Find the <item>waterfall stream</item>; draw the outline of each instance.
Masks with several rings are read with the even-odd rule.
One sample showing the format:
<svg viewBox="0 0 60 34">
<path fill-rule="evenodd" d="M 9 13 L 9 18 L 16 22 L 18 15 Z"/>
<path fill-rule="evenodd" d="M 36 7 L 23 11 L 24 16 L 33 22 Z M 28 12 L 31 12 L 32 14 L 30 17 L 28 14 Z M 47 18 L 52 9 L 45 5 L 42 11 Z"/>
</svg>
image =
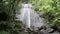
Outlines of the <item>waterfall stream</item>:
<svg viewBox="0 0 60 34">
<path fill-rule="evenodd" d="M 25 24 L 27 29 L 28 28 L 29 28 L 37 30 L 39 28 L 44 25 L 45 26 L 48 28 L 47 30 L 48 33 L 48 29 L 50 28 L 50 26 L 45 24 L 44 18 L 39 17 L 39 14 L 35 11 L 34 10 L 32 4 L 22 4 L 22 8 L 20 9 L 19 14 L 16 14 L 16 16 L 18 19 L 16 20 L 19 20 L 23 22 L 23 24 Z M 44 30 L 43 32 L 45 32 Z"/>
<path fill-rule="evenodd" d="M 23 21 L 23 22 L 26 26 L 26 28 L 36 28 L 40 27 L 44 25 L 44 19 L 40 17 L 39 16 L 36 12 L 36 11 L 33 10 L 33 8 L 32 4 L 22 4 L 22 9 L 21 7 L 20 12 L 21 14 L 17 16 L 19 20 Z"/>
</svg>

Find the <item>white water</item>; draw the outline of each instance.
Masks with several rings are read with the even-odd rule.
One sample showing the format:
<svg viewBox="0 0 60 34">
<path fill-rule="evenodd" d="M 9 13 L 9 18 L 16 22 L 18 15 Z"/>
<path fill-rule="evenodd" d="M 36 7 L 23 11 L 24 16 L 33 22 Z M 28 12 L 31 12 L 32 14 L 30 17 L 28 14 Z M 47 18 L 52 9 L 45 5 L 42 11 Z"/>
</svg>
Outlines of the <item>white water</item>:
<svg viewBox="0 0 60 34">
<path fill-rule="evenodd" d="M 33 8 L 32 4 L 22 4 L 22 7 L 19 12 L 22 14 L 15 16 L 19 18 L 17 19 L 23 21 L 23 22 L 26 26 L 26 28 L 35 28 L 33 29 L 40 27 L 44 25 L 44 19 L 40 17 L 38 17 L 40 16 L 36 13 L 37 12 L 32 9 Z"/>
<path fill-rule="evenodd" d="M 23 22 L 24 25 L 25 23 L 26 27 L 26 28 L 30 28 L 35 30 L 39 28 L 44 25 L 45 26 L 47 27 L 47 30 L 44 31 L 44 30 L 41 31 L 47 33 L 48 31 L 49 29 L 50 31 L 49 27 L 50 29 L 49 24 L 48 26 L 45 22 L 44 24 L 44 19 L 38 16 L 40 15 L 36 13 L 38 12 L 34 11 L 35 10 L 31 8 L 33 8 L 32 4 L 22 4 L 22 7 L 19 12 L 21 14 L 16 14 L 16 16 L 18 19 L 16 20 L 19 20 Z M 53 32 L 52 34 L 54 34 Z M 55 34 L 56 34 L 56 33 L 55 32 Z"/>
</svg>

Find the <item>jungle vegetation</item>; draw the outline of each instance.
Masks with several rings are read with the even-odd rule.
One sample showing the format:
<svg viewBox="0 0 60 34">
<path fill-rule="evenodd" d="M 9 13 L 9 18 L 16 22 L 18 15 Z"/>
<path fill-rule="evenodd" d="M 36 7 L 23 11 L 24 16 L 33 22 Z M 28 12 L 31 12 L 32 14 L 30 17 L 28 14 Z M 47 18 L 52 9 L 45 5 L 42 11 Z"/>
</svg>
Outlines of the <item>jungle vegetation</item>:
<svg viewBox="0 0 60 34">
<path fill-rule="evenodd" d="M 0 34 L 20 34 L 24 28 L 24 26 L 21 21 L 15 21 L 15 15 L 19 10 L 21 8 L 21 4 L 25 2 L 31 2 L 29 3 L 33 4 L 35 12 L 36 11 L 39 11 L 44 13 L 40 16 L 44 18 L 45 18 L 47 22 L 45 23 L 49 23 L 47 24 L 51 25 L 52 29 L 53 28 L 58 28 L 57 31 L 60 30 L 60 0 L 0 0 Z M 57 26 L 58 26 L 59 27 L 57 27 Z"/>
</svg>

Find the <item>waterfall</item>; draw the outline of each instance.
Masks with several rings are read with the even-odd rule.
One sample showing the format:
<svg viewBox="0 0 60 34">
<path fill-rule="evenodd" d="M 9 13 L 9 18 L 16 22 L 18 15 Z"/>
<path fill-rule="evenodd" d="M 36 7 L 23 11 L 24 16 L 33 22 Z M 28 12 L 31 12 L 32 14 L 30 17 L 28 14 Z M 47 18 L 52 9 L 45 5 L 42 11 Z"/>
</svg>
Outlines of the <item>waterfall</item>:
<svg viewBox="0 0 60 34">
<path fill-rule="evenodd" d="M 30 29 L 30 10 L 28 13 L 28 25 L 27 25 Z"/>
<path fill-rule="evenodd" d="M 51 31 L 54 29 L 50 29 L 50 26 L 46 24 L 44 18 L 39 17 L 39 13 L 38 15 L 39 11 L 38 13 L 35 11 L 34 10 L 32 4 L 22 4 L 22 8 L 20 9 L 19 14 L 16 14 L 16 17 L 19 19 L 15 19 L 20 21 L 24 22 L 22 23 L 26 25 L 26 28 L 31 28 L 32 30 L 36 30 L 42 26 L 46 26 L 48 28 L 45 30 L 40 30 L 43 32 L 49 34 L 46 32 Z M 54 34 L 53 32 L 52 34 Z"/>
<path fill-rule="evenodd" d="M 21 14 L 15 16 L 19 19 L 17 20 L 20 20 L 24 22 L 22 23 L 26 25 L 26 28 L 30 28 L 35 29 L 44 25 L 44 19 L 40 17 L 39 16 L 36 12 L 37 11 L 34 11 L 32 4 L 22 4 L 22 7 L 19 12 Z"/>
</svg>

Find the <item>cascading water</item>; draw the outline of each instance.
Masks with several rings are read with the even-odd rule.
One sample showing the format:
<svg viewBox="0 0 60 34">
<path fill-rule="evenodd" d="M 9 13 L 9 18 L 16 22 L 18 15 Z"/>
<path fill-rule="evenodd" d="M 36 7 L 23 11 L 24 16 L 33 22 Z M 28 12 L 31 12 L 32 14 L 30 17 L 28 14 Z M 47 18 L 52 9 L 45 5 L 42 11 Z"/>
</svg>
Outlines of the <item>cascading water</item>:
<svg viewBox="0 0 60 34">
<path fill-rule="evenodd" d="M 19 20 L 23 21 L 23 22 L 26 26 L 26 28 L 37 28 L 42 26 L 43 24 L 44 26 L 44 19 L 40 17 L 39 16 L 36 12 L 36 10 L 35 12 L 32 8 L 32 4 L 23 4 L 21 10 L 20 8 L 20 12 L 21 14 L 15 17 L 18 17 Z"/>
<path fill-rule="evenodd" d="M 33 30 L 33 29 L 35 30 L 41 27 L 41 26 L 43 26 L 43 25 L 47 27 L 47 30 L 46 31 L 43 30 L 42 32 L 44 32 L 48 34 L 47 32 L 48 32 L 48 30 L 51 30 L 49 29 L 51 27 L 45 23 L 44 23 L 44 19 L 43 18 L 39 17 L 39 14 L 38 15 L 36 11 L 34 11 L 32 4 L 22 4 L 22 7 L 19 12 L 20 14 L 16 14 L 16 16 L 18 18 L 17 20 L 19 20 L 23 22 L 23 24 L 25 24 L 26 25 L 26 28 L 31 28 Z M 46 31 L 47 31 L 47 32 Z M 53 34 L 54 34 L 54 33 Z"/>
</svg>

